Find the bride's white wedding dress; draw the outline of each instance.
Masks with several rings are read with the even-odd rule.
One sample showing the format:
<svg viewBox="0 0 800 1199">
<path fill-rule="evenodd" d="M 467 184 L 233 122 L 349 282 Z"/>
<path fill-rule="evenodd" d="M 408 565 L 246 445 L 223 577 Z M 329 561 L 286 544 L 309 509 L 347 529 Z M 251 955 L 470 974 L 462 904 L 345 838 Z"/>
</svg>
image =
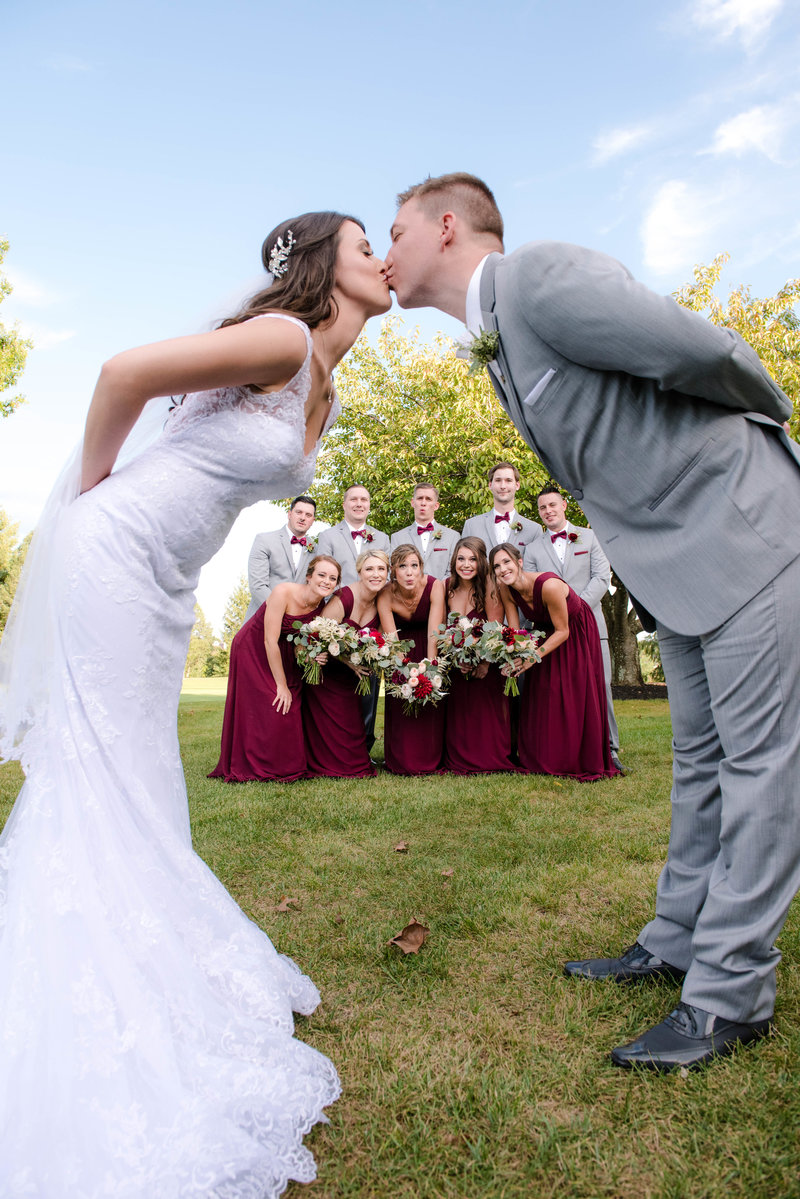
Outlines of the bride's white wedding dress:
<svg viewBox="0 0 800 1199">
<path fill-rule="evenodd" d="M 320 1000 L 316 988 L 241 911 L 222 885 L 192 850 L 186 795 L 176 731 L 176 713 L 200 567 L 219 549 L 240 509 L 258 500 L 301 494 L 313 477 L 316 449 L 305 456 L 304 405 L 310 385 L 311 338 L 304 366 L 285 389 L 261 396 L 239 388 L 191 395 L 173 412 L 155 445 L 59 512 L 50 573 L 57 609 L 41 636 L 49 658 L 45 701 L 38 695 L 23 742 L 0 713 L 0 749 L 21 757 L 27 777 L 0 844 L 0 1194 L 40 1199 L 255 1199 L 280 1193 L 288 1179 L 311 1180 L 315 1163 L 301 1139 L 339 1092 L 338 1076 L 328 1059 L 293 1037 L 293 1012 L 310 1013 Z"/>
</svg>

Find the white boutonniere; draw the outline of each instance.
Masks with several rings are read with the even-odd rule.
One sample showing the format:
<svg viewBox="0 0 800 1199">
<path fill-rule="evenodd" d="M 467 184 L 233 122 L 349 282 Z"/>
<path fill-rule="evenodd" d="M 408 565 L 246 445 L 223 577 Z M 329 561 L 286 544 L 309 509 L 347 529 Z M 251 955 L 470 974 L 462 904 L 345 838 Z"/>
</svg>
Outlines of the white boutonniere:
<svg viewBox="0 0 800 1199">
<path fill-rule="evenodd" d="M 312 538 L 308 538 L 306 545 L 306 552 L 310 554 L 315 554 L 317 547 L 317 541 Z"/>
</svg>

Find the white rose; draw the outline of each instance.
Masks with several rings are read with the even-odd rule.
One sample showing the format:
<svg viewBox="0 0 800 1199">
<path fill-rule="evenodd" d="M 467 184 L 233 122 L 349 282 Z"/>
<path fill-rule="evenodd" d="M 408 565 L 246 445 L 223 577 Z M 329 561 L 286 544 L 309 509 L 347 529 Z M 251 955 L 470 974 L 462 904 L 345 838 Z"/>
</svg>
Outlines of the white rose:
<svg viewBox="0 0 800 1199">
<path fill-rule="evenodd" d="M 383 645 L 379 651 L 381 656 L 388 656 L 391 652 L 388 645 Z"/>
<path fill-rule="evenodd" d="M 442 679 L 440 675 L 435 675 L 432 680 L 433 686 L 437 689 L 441 687 L 442 683 Z"/>
<path fill-rule="evenodd" d="M 350 658 L 352 665 L 359 665 L 362 660 L 361 654 L 353 653 Z"/>
<path fill-rule="evenodd" d="M 338 643 L 334 641 L 329 644 L 329 653 L 337 657 L 340 653 L 340 647 Z"/>
<path fill-rule="evenodd" d="M 411 687 L 407 684 L 403 684 L 400 689 L 402 698 L 407 699 L 411 698 L 412 692 Z"/>
<path fill-rule="evenodd" d="M 464 630 L 467 630 L 471 628 L 471 622 L 467 617 L 462 617 L 459 621 L 459 627 Z"/>
<path fill-rule="evenodd" d="M 419 676 L 415 674 L 410 677 L 408 685 L 412 688 L 416 688 L 419 683 Z"/>
</svg>

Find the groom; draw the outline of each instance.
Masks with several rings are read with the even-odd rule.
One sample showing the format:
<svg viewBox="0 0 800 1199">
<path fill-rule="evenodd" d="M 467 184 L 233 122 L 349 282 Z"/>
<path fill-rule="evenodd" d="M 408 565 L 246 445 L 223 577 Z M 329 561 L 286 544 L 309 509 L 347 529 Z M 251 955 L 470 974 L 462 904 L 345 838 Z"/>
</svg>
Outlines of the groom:
<svg viewBox="0 0 800 1199">
<path fill-rule="evenodd" d="M 664 976 L 683 979 L 682 1002 L 665 1020 L 611 1053 L 614 1064 L 664 1070 L 701 1064 L 765 1035 L 773 1017 L 778 935 L 800 881 L 800 525 L 800 456 L 784 427 L 792 406 L 743 339 L 635 283 L 625 268 L 604 254 L 557 242 L 533 242 L 504 257 L 502 218 L 489 188 L 473 175 L 455 174 L 427 180 L 400 195 L 385 271 L 402 307 L 434 306 L 467 323 L 477 360 L 486 363 L 501 404 L 554 478 L 577 499 L 641 612 L 657 629 L 673 721 L 674 765 L 670 851 L 658 885 L 655 917 L 620 957 L 566 963 L 569 976 L 626 982 Z"/>
</svg>

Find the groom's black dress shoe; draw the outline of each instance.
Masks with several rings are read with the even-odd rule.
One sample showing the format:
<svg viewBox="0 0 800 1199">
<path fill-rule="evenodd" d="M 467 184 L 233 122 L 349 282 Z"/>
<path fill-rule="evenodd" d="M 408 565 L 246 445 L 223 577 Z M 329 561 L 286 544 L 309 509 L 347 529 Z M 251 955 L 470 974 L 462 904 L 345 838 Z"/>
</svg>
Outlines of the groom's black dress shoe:
<svg viewBox="0 0 800 1199">
<path fill-rule="evenodd" d="M 603 979 L 610 978 L 617 982 L 625 982 L 666 977 L 678 982 L 685 976 L 685 972 L 655 957 L 637 942 L 626 950 L 617 958 L 594 959 L 565 962 L 564 973 L 570 977 L 593 979 Z"/>
<path fill-rule="evenodd" d="M 622 775 L 626 775 L 629 773 L 629 769 L 623 765 L 617 753 L 613 749 L 611 752 L 611 758 L 612 764 Z"/>
<path fill-rule="evenodd" d="M 610 1056 L 615 1065 L 626 1068 L 641 1066 L 651 1070 L 665 1072 L 682 1067 L 689 1068 L 704 1065 L 714 1058 L 730 1054 L 740 1045 L 745 1045 L 766 1035 L 771 1027 L 769 1019 L 753 1023 L 736 1023 L 682 1002 L 665 1020 L 629 1043 L 614 1049 Z"/>
</svg>

